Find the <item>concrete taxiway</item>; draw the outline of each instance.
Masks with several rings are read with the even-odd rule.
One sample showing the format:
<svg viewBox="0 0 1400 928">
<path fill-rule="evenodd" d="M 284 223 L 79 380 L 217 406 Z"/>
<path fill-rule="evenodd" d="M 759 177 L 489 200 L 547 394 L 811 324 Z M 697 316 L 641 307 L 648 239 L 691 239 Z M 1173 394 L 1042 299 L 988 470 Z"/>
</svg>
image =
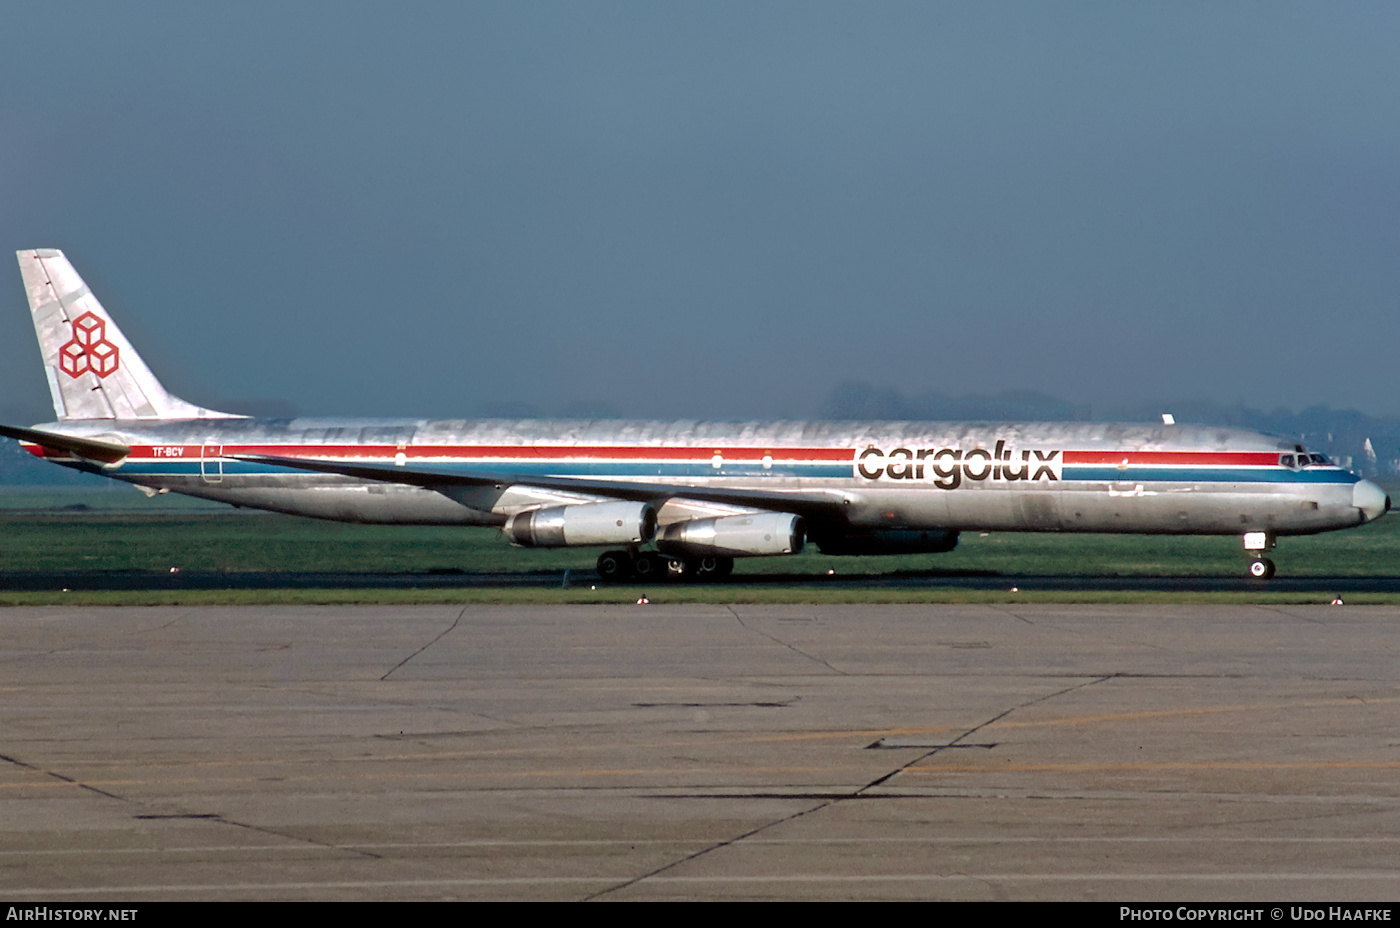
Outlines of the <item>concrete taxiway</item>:
<svg viewBox="0 0 1400 928">
<path fill-rule="evenodd" d="M 1178 900 L 1392 900 L 1400 897 L 1400 608 L 1343 606 L 643 606 L 13 608 L 0 611 L 0 896 L 13 902 L 223 899 L 453 899 L 866 898 Z"/>
</svg>

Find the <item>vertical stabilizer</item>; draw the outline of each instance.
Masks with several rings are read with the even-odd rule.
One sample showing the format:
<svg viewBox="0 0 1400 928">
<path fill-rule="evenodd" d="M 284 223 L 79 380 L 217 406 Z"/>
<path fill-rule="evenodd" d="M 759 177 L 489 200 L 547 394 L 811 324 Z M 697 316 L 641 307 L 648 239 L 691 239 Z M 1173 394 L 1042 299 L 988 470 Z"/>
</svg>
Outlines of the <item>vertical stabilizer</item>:
<svg viewBox="0 0 1400 928">
<path fill-rule="evenodd" d="M 18 259 L 58 419 L 147 419 L 229 417 L 231 415 L 195 406 L 166 392 L 60 250 L 40 249 L 18 251 Z"/>
</svg>

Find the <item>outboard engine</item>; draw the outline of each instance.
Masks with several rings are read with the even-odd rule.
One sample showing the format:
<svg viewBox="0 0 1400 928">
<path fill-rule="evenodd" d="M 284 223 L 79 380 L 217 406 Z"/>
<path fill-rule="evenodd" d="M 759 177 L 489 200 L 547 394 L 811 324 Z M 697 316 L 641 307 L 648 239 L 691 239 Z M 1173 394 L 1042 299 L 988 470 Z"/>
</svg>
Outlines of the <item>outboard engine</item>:
<svg viewBox="0 0 1400 928">
<path fill-rule="evenodd" d="M 504 531 L 514 544 L 526 547 L 556 547 L 645 544 L 656 535 L 657 513 L 649 503 L 622 502 L 586 503 L 529 510 L 515 515 L 507 522 Z"/>
<path fill-rule="evenodd" d="M 730 557 L 787 555 L 799 553 L 805 544 L 805 527 L 802 517 L 787 513 L 757 513 L 742 515 L 704 518 L 674 523 L 663 528 L 657 538 L 657 548 L 663 553 L 676 556 L 712 555 Z"/>
</svg>

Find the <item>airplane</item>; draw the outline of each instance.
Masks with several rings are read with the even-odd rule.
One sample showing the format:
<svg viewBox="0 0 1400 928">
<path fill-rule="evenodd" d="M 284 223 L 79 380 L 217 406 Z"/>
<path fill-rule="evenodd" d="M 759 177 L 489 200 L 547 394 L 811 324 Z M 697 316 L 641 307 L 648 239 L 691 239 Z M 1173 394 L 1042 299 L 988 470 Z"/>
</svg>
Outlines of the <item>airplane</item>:
<svg viewBox="0 0 1400 928">
<path fill-rule="evenodd" d="M 348 522 L 494 527 L 523 547 L 602 547 L 596 570 L 605 582 L 660 577 L 709 581 L 729 576 L 736 558 L 795 555 L 810 541 L 828 555 L 931 554 L 952 550 L 963 531 L 1240 535 L 1253 578 L 1269 579 L 1276 569 L 1268 554 L 1280 536 L 1313 534 L 1365 524 L 1388 512 L 1391 500 L 1381 488 L 1292 441 L 1249 431 L 1174 424 L 1087 423 L 537 420 L 254 418 L 205 409 L 167 393 L 60 250 L 17 252 L 57 419 L 27 428 L 0 426 L 0 431 L 46 461 L 133 484 L 150 496 L 174 492 L 245 507 Z"/>
</svg>

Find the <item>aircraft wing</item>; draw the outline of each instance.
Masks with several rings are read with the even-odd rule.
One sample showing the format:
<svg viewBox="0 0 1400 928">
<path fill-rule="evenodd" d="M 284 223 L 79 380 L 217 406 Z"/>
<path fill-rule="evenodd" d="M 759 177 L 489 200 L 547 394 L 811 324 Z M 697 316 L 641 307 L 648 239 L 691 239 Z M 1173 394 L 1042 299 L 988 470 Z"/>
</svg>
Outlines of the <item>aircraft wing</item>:
<svg viewBox="0 0 1400 928">
<path fill-rule="evenodd" d="M 0 435 L 75 455 L 82 458 L 107 464 L 114 463 L 129 455 L 131 449 L 119 443 L 70 436 L 31 429 L 0 425 Z"/>
<path fill-rule="evenodd" d="M 580 493 L 641 502 L 680 498 L 773 510 L 820 518 L 837 516 L 845 506 L 846 496 L 838 492 L 791 492 L 733 488 L 717 489 L 688 485 L 566 477 L 467 472 L 430 465 L 411 466 L 368 464 L 343 461 L 262 455 L 225 454 L 226 459 L 288 467 L 324 473 L 412 485 L 432 489 L 455 486 L 498 487 L 521 486 Z"/>
</svg>

